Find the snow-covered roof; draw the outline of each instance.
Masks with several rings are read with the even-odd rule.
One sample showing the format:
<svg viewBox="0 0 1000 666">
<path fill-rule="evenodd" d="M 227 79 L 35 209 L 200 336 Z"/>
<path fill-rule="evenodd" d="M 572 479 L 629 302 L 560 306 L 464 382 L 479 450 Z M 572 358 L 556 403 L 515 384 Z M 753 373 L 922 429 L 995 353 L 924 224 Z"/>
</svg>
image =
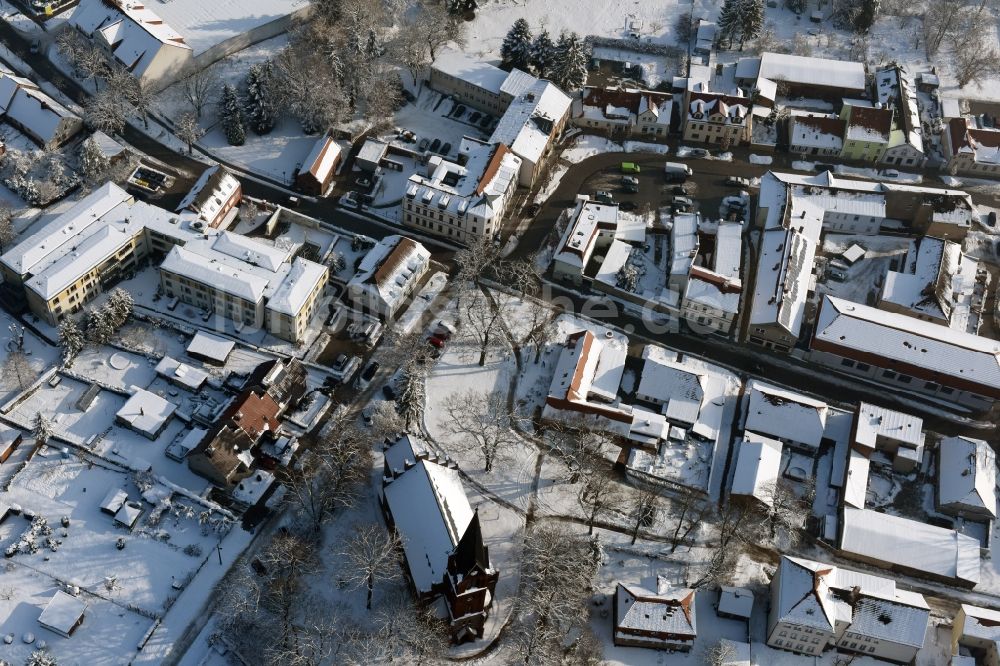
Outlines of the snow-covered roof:
<svg viewBox="0 0 1000 666">
<path fill-rule="evenodd" d="M 706 378 L 670 356 L 664 348 L 653 345 L 648 345 L 644 348 L 642 356 L 644 360 L 636 395 L 663 404 L 665 417 L 672 422 L 692 425 L 697 422 L 705 396 L 704 385 Z"/>
<path fill-rule="evenodd" d="M 563 236 L 554 257 L 555 262 L 577 267 L 582 271 L 589 261 L 601 229 L 608 231 L 617 229 L 618 219 L 621 214 L 616 204 L 607 204 L 584 199 L 579 199 L 573 219 Z"/>
<path fill-rule="evenodd" d="M 616 592 L 616 610 L 615 627 L 616 631 L 651 632 L 655 634 L 666 634 L 676 638 L 693 640 L 697 634 L 695 608 L 695 590 L 688 588 L 671 589 L 661 595 L 638 586 L 617 583 Z"/>
<path fill-rule="evenodd" d="M 459 51 L 447 51 L 440 54 L 435 58 L 432 67 L 437 70 L 494 94 L 499 94 L 503 85 L 508 77 L 508 73 L 496 66 L 479 60 Z"/>
<path fill-rule="evenodd" d="M 38 618 L 39 624 L 64 636 L 68 636 L 72 630 L 82 618 L 88 606 L 86 602 L 61 590 L 57 590 L 47 603 Z"/>
<path fill-rule="evenodd" d="M 412 291 L 414 283 L 419 280 L 430 260 L 430 253 L 422 244 L 407 237 L 396 235 L 390 235 L 378 242 L 364 257 L 358 267 L 358 271 L 347 284 L 350 290 L 363 290 L 376 295 L 391 311 L 395 311 L 397 304 Z"/>
<path fill-rule="evenodd" d="M 293 316 L 297 315 L 302 309 L 319 284 L 325 280 L 328 271 L 325 266 L 296 257 L 293 261 L 290 269 L 271 295 L 268 301 L 268 309 L 272 311 Z"/>
<path fill-rule="evenodd" d="M 893 410 L 866 402 L 860 402 L 856 420 L 854 442 L 874 452 L 880 439 L 886 439 L 901 443 L 912 448 L 920 446 L 924 439 L 922 418 L 913 415 Z"/>
<path fill-rule="evenodd" d="M 28 135 L 44 145 L 58 137 L 62 121 L 66 119 L 79 121 L 78 117 L 48 95 L 43 92 L 34 84 L 18 77 L 12 77 L 0 72 L 0 76 L 15 83 L 16 90 L 9 100 L 4 99 L 4 117 L 14 122 L 26 131 Z"/>
<path fill-rule="evenodd" d="M 134 526 L 143 512 L 142 505 L 137 502 L 124 502 L 115 514 L 114 521 L 119 524 L 130 528 Z"/>
<path fill-rule="evenodd" d="M 264 243 L 249 237 L 226 231 L 224 231 L 217 235 L 211 245 L 212 250 L 229 256 L 252 265 L 261 267 L 271 272 L 277 272 L 284 263 L 290 261 L 291 255 L 290 250 Z"/>
<path fill-rule="evenodd" d="M 414 465 L 420 460 L 429 457 L 434 458 L 437 454 L 424 438 L 407 433 L 398 437 L 383 453 L 385 466 L 396 474 L 401 474 Z"/>
<path fill-rule="evenodd" d="M 548 394 L 574 402 L 587 402 L 591 395 L 598 397 L 608 403 L 615 399 L 624 372 L 627 347 L 614 335 L 601 339 L 588 330 L 579 332 L 570 336 L 560 355 Z"/>
<path fill-rule="evenodd" d="M 865 507 L 867 496 L 867 490 L 870 467 L 870 457 L 856 450 L 850 449 L 843 487 L 843 501 L 845 505 L 860 509 Z"/>
<path fill-rule="evenodd" d="M 975 512 L 984 512 L 996 517 L 996 454 L 986 441 L 961 436 L 943 438 L 939 444 L 938 505 L 959 512 L 967 510 Z"/>
<path fill-rule="evenodd" d="M 969 388 L 992 395 L 1000 395 L 1000 343 L 992 340 L 900 314 L 888 312 L 857 303 L 825 295 L 821 304 L 811 348 L 835 353 L 847 357 L 862 353 L 867 362 L 876 359 L 873 364 L 892 363 L 893 369 L 957 388 Z"/>
<path fill-rule="evenodd" d="M 232 495 L 235 500 L 249 506 L 254 506 L 261 500 L 273 484 L 275 480 L 275 476 L 272 472 L 262 469 L 258 469 L 248 476 L 241 480 L 232 491 Z"/>
<path fill-rule="evenodd" d="M 342 150 L 339 144 L 335 142 L 331 136 L 325 134 L 317 140 L 303 162 L 300 171 L 308 172 L 319 182 L 324 182 L 334 168 L 341 154 Z"/>
<path fill-rule="evenodd" d="M 925 523 L 870 510 L 862 510 L 847 507 L 843 508 L 843 522 L 840 549 L 846 553 L 923 573 L 975 584 L 980 581 L 980 545 L 978 540 L 955 531 L 938 527 Z"/>
<path fill-rule="evenodd" d="M 823 437 L 829 408 L 826 403 L 794 392 L 753 380 L 748 387 L 749 401 L 744 428 L 749 431 L 755 432 L 817 448 Z"/>
<path fill-rule="evenodd" d="M 164 356 L 159 362 L 155 369 L 157 373 L 170 381 L 193 391 L 198 391 L 208 378 L 208 373 L 182 362 L 169 356 Z"/>
<path fill-rule="evenodd" d="M 889 143 L 893 113 L 890 109 L 874 108 L 859 106 L 851 106 L 847 122 L 846 139 L 858 141 L 878 143 Z"/>
<path fill-rule="evenodd" d="M 103 226 L 94 233 L 86 237 L 76 245 L 73 251 L 65 254 L 42 272 L 32 277 L 26 285 L 41 296 L 46 301 L 56 296 L 79 279 L 80 275 L 116 253 L 122 246 L 131 240 L 133 234 L 127 234 L 111 226 Z"/>
<path fill-rule="evenodd" d="M 364 142 L 355 159 L 359 161 L 376 164 L 384 157 L 388 149 L 388 144 L 379 140 L 369 138 Z"/>
<path fill-rule="evenodd" d="M 105 157 L 109 159 L 113 159 L 126 151 L 125 147 L 117 141 L 98 129 L 91 136 L 97 146 Z"/>
<path fill-rule="evenodd" d="M 199 282 L 252 303 L 260 303 L 268 286 L 268 278 L 241 268 L 240 261 L 231 259 L 227 262 L 222 254 L 217 252 L 215 257 L 201 253 L 196 253 L 182 247 L 174 246 L 160 265 L 161 270 Z"/>
<path fill-rule="evenodd" d="M 839 151 L 842 148 L 845 122 L 837 117 L 813 116 L 792 116 L 789 133 L 791 145 L 812 148 L 819 148 Z"/>
<path fill-rule="evenodd" d="M 760 55 L 759 64 L 753 77 L 746 76 L 753 68 L 752 63 L 744 64 L 742 58 L 738 65 L 736 77 L 741 78 L 762 78 L 802 85 L 837 88 L 850 91 L 864 91 L 866 87 L 866 76 L 864 64 L 858 62 L 837 60 L 777 53 L 767 52 Z"/>
<path fill-rule="evenodd" d="M 225 362 L 235 346 L 235 341 L 229 340 L 200 331 L 197 331 L 186 349 L 187 353 L 191 355 L 212 360 L 221 363 Z"/>
<path fill-rule="evenodd" d="M 108 212 L 121 205 L 133 200 L 132 196 L 113 182 L 109 182 L 99 187 L 40 229 L 5 252 L 0 259 L 15 274 L 24 275 L 37 273 L 36 267 L 50 255 L 71 239 L 79 236 L 85 229 L 101 220 Z"/>
<path fill-rule="evenodd" d="M 112 514 L 116 513 L 128 498 L 128 494 L 124 489 L 117 487 L 112 487 L 98 506 L 104 511 Z"/>
<path fill-rule="evenodd" d="M 962 604 L 961 608 L 964 612 L 965 618 L 961 631 L 962 638 L 968 637 L 988 641 L 995 641 L 1000 643 L 1000 611 L 966 604 Z"/>
<path fill-rule="evenodd" d="M 549 81 L 539 80 L 527 90 L 514 99 L 501 117 L 497 126 L 489 140 L 490 144 L 505 144 L 517 155 L 537 164 L 541 159 L 547 147 L 557 123 L 568 114 L 572 99 Z"/>
<path fill-rule="evenodd" d="M 738 457 L 731 488 L 731 495 L 751 496 L 770 506 L 773 501 L 772 489 L 780 474 L 780 466 L 782 450 L 781 442 L 754 432 L 745 431 L 741 440 Z"/>
<path fill-rule="evenodd" d="M 133 429 L 149 436 L 153 436 L 158 432 L 164 421 L 168 420 L 177 409 L 176 405 L 147 390 L 136 387 L 131 396 L 117 413 L 116 417 L 126 423 Z"/>
<path fill-rule="evenodd" d="M 468 501 L 457 469 L 421 459 L 411 468 L 384 486 L 383 493 L 394 525 L 401 539 L 410 575 L 417 590 L 422 593 L 430 592 L 432 587 L 442 582 L 447 566 L 448 557 L 458 544 L 473 517 L 473 511 Z"/>
<path fill-rule="evenodd" d="M 875 90 L 878 102 L 885 106 L 895 106 L 897 110 L 891 146 L 907 144 L 920 153 L 924 151 L 921 127 L 921 121 L 917 102 L 916 87 L 911 76 L 903 67 L 897 65 L 877 71 L 875 75 Z"/>
<path fill-rule="evenodd" d="M 750 618 L 755 599 L 752 591 L 746 588 L 727 586 L 722 586 L 717 610 L 719 613 L 737 617 Z"/>
</svg>

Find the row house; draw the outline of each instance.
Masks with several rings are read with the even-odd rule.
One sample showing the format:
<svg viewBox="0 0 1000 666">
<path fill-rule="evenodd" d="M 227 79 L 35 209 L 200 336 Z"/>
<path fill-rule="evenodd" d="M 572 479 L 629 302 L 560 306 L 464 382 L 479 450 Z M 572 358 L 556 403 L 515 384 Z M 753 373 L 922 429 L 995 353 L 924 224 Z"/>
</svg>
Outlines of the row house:
<svg viewBox="0 0 1000 666">
<path fill-rule="evenodd" d="M 644 90 L 628 89 L 606 89 L 595 87 L 585 87 L 580 98 L 574 101 L 570 122 L 575 126 L 589 130 L 603 131 L 616 138 L 665 139 L 670 130 L 673 102 L 673 95 Z"/>
<path fill-rule="evenodd" d="M 696 92 L 688 91 L 685 96 L 683 135 L 684 141 L 694 141 L 720 145 L 724 150 L 731 146 L 738 146 L 749 138 L 751 124 L 750 115 L 751 100 L 746 97 L 704 92 Z"/>
</svg>

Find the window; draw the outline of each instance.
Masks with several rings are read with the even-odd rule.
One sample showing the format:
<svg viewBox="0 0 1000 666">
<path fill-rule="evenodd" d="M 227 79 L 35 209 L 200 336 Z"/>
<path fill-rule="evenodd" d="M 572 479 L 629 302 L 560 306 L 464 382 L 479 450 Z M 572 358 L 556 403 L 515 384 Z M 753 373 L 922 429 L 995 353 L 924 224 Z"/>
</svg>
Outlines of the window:
<svg viewBox="0 0 1000 666">
<path fill-rule="evenodd" d="M 905 384 L 909 384 L 912 380 L 912 378 L 908 376 L 904 375 L 899 375 L 898 380 L 901 383 Z"/>
<path fill-rule="evenodd" d="M 844 358 L 841 362 L 842 366 L 849 367 L 853 367 L 855 366 L 855 362 L 853 360 Z"/>
<path fill-rule="evenodd" d="M 925 389 L 928 390 L 935 391 L 939 389 L 940 385 L 934 382 L 926 382 L 924 386 Z"/>
<path fill-rule="evenodd" d="M 866 371 L 870 369 L 870 365 L 862 363 L 859 362 L 856 367 L 859 371 Z"/>
<path fill-rule="evenodd" d="M 889 370 L 886 370 L 882 373 L 884 378 L 890 379 L 894 379 L 897 377 L 897 373 L 893 371 Z"/>
<path fill-rule="evenodd" d="M 949 387 L 942 387 L 940 391 L 942 394 L 946 395 L 950 395 L 954 393 L 954 389 L 953 389 Z"/>
</svg>

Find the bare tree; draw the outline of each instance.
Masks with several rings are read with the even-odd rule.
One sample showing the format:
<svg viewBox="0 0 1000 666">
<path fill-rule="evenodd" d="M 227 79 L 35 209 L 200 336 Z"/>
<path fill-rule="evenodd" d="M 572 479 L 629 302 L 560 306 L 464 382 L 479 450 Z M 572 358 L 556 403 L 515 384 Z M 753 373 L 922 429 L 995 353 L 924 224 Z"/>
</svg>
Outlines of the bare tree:
<svg viewBox="0 0 1000 666">
<path fill-rule="evenodd" d="M 85 108 L 84 119 L 90 127 L 100 130 L 108 134 L 120 134 L 126 125 L 129 114 L 129 108 L 124 99 L 109 88 L 105 88 L 88 99 Z"/>
<path fill-rule="evenodd" d="M 372 631 L 354 624 L 346 627 L 343 631 L 335 663 L 347 666 L 368 666 L 387 663 L 393 656 L 394 639 L 383 626 Z"/>
<path fill-rule="evenodd" d="M 579 496 L 580 501 L 587 511 L 588 534 L 593 534 L 594 525 L 598 517 L 603 515 L 612 514 L 623 507 L 623 497 L 619 482 L 612 476 L 610 468 L 602 461 L 591 461 L 590 466 L 593 471 L 585 477 L 584 484 Z"/>
<path fill-rule="evenodd" d="M 417 5 L 411 24 L 408 28 L 423 39 L 430 55 L 430 62 L 433 63 L 440 48 L 450 42 L 454 42 L 460 45 L 464 45 L 464 22 L 459 18 L 448 13 L 445 3 L 437 3 L 426 1 L 421 1 Z"/>
<path fill-rule="evenodd" d="M 384 602 L 376 617 L 379 632 L 394 637 L 391 647 L 395 650 L 392 658 L 419 664 L 443 663 L 450 645 L 447 624 L 434 613 L 432 609 L 414 602 L 408 591 L 401 591 Z"/>
<path fill-rule="evenodd" d="M 301 626 L 297 623 L 296 604 L 307 591 L 306 582 L 309 575 L 317 571 L 319 564 L 314 541 L 287 532 L 280 533 L 270 541 L 257 558 L 258 574 L 261 579 L 261 601 L 275 617 L 278 627 L 278 641 L 275 647 L 283 653 L 295 650 L 301 638 Z"/>
<path fill-rule="evenodd" d="M 3 383 L 10 389 L 15 388 L 22 392 L 36 380 L 37 374 L 26 353 L 22 350 L 16 348 L 9 351 L 3 362 L 2 371 Z"/>
<path fill-rule="evenodd" d="M 406 432 L 407 426 L 404 417 L 399 412 L 394 403 L 387 401 L 379 401 L 372 414 L 372 421 L 369 427 L 371 434 L 371 441 L 380 442 Z"/>
<path fill-rule="evenodd" d="M 807 483 L 802 491 L 798 492 L 790 483 L 783 479 L 779 479 L 764 486 L 761 490 L 761 497 L 764 501 L 762 511 L 767 524 L 768 534 L 772 542 L 777 538 L 779 531 L 787 533 L 793 544 L 797 542 L 801 536 L 801 530 L 804 526 L 805 518 L 810 515 L 815 491 L 814 483 Z"/>
<path fill-rule="evenodd" d="M 972 83 L 978 83 L 995 71 L 1000 68 L 1000 54 L 990 43 L 985 23 L 979 20 L 963 21 L 964 29 L 952 39 L 955 74 L 959 87 L 964 87 Z"/>
<path fill-rule="evenodd" d="M 660 493 L 651 488 L 640 488 L 631 494 L 631 512 L 634 521 L 631 542 L 635 544 L 641 527 L 650 527 L 654 525 L 662 508 L 662 499 Z"/>
<path fill-rule="evenodd" d="M 195 71 L 182 79 L 178 88 L 180 95 L 190 106 L 197 120 L 201 120 L 204 109 L 214 100 L 221 86 L 217 71 L 213 65 Z"/>
<path fill-rule="evenodd" d="M 685 486 L 671 502 L 671 515 L 676 517 L 675 528 L 671 535 L 671 553 L 675 552 L 679 545 L 687 540 L 689 536 L 711 513 L 711 507 L 704 497 Z"/>
<path fill-rule="evenodd" d="M 296 465 L 286 470 L 283 475 L 283 482 L 288 492 L 288 498 L 298 514 L 308 525 L 317 536 L 323 526 L 338 509 L 353 505 L 363 486 L 370 477 L 372 466 L 372 453 L 367 441 L 351 424 L 340 427 L 331 428 Z"/>
<path fill-rule="evenodd" d="M 403 365 L 402 384 L 399 388 L 398 408 L 405 421 L 406 429 L 410 431 L 422 423 L 425 403 L 425 384 L 426 372 L 425 367 L 414 360 Z"/>
<path fill-rule="evenodd" d="M 451 394 L 444 402 L 444 407 L 449 416 L 449 420 L 446 426 L 451 433 L 457 436 L 461 446 L 476 449 L 482 456 L 486 473 L 491 472 L 495 463 L 515 447 L 525 445 L 515 431 L 516 417 L 512 412 L 503 394 L 498 392 L 478 392 L 470 390 Z"/>
<path fill-rule="evenodd" d="M 514 605 L 514 637 L 524 664 L 542 664 L 557 663 L 567 636 L 580 631 L 589 623 L 587 602 L 592 591 L 594 578 L 597 568 L 594 558 L 595 551 L 588 539 L 568 531 L 564 526 L 543 524 L 535 527 L 526 536 L 522 559 L 522 589 Z"/>
<path fill-rule="evenodd" d="M 955 34 L 956 28 L 960 25 L 964 11 L 964 0 L 936 0 L 927 4 L 923 19 L 925 52 L 929 59 L 936 54 L 946 39 Z"/>
<path fill-rule="evenodd" d="M 732 641 L 725 639 L 721 639 L 705 651 L 704 662 L 705 666 L 725 666 L 735 659 L 737 652 Z"/>
<path fill-rule="evenodd" d="M 149 129 L 148 117 L 154 108 L 157 93 L 145 79 L 138 78 L 126 70 L 118 68 L 115 75 L 109 78 L 109 86 L 124 97 L 143 121 L 144 129 Z"/>
<path fill-rule="evenodd" d="M 189 155 L 193 153 L 193 145 L 204 136 L 205 132 L 198 123 L 198 118 L 192 113 L 188 112 L 181 115 L 178 119 L 175 126 L 175 132 L 178 138 L 187 145 Z"/>
<path fill-rule="evenodd" d="M 401 574 L 399 558 L 400 542 L 395 533 L 387 530 L 376 522 L 355 527 L 353 534 L 347 539 L 341 554 L 351 566 L 345 567 L 344 578 L 359 587 L 366 587 L 366 609 L 371 610 L 374 588 L 378 580 L 387 581 L 398 579 Z"/>
<path fill-rule="evenodd" d="M 499 346 L 503 338 L 502 328 L 506 312 L 511 304 L 511 299 L 502 292 L 491 292 L 482 290 L 477 293 L 472 291 L 465 300 L 462 322 L 472 334 L 479 348 L 479 355 L 478 366 L 485 366 L 489 353 L 494 347 Z"/>
</svg>

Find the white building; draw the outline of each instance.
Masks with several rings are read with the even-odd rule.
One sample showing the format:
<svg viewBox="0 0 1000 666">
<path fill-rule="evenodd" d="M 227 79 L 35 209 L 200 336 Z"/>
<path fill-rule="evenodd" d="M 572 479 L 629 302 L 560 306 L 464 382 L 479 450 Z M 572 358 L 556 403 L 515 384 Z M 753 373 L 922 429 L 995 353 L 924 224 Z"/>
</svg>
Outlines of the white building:
<svg viewBox="0 0 1000 666">
<path fill-rule="evenodd" d="M 768 646 L 817 657 L 827 648 L 834 647 L 840 651 L 901 663 L 910 663 L 923 645 L 930 613 L 929 607 L 921 595 L 898 588 L 893 580 L 804 559 L 783 556 L 771 584 L 771 608 L 768 620 L 767 642 Z"/>
<path fill-rule="evenodd" d="M 956 531 L 872 510 L 844 507 L 842 511 L 839 548 L 843 555 L 872 565 L 972 589 L 980 580 L 980 544 L 978 540 Z"/>
<path fill-rule="evenodd" d="M 853 425 L 852 449 L 863 453 L 867 457 L 877 450 L 892 458 L 894 470 L 905 474 L 909 473 L 919 465 L 923 456 L 925 437 L 922 418 L 862 401 L 858 407 Z"/>
<path fill-rule="evenodd" d="M 735 75 L 738 82 L 749 88 L 761 88 L 761 81 L 781 82 L 787 89 L 787 95 L 791 96 L 840 98 L 845 97 L 864 97 L 867 92 L 867 81 L 864 63 L 778 53 L 766 52 L 757 57 L 740 58 Z"/>
<path fill-rule="evenodd" d="M 502 116 L 488 143 L 506 145 L 521 161 L 518 181 L 521 186 L 530 187 L 534 184 L 553 145 L 561 133 L 569 116 L 572 99 L 551 82 L 540 80 L 516 96 L 511 102 Z"/>
<path fill-rule="evenodd" d="M 960 649 L 973 653 L 978 659 L 969 658 L 969 666 L 1000 666 L 1000 611 L 962 604 L 952 623 L 952 655 L 958 655 Z M 953 659 L 952 666 L 959 666 Z"/>
<path fill-rule="evenodd" d="M 152 440 L 156 439 L 163 431 L 169 422 L 177 408 L 175 404 L 155 394 L 135 386 L 131 396 L 116 414 L 116 422 Z"/>
<path fill-rule="evenodd" d="M 984 519 L 991 520 L 996 518 L 996 454 L 986 441 L 958 436 L 944 438 L 939 444 L 938 466 L 937 506 L 940 511 L 972 520 Z"/>
<path fill-rule="evenodd" d="M 465 138 L 459 148 L 465 164 L 454 163 L 434 155 L 429 160 L 425 174 L 414 174 L 409 177 L 402 204 L 402 220 L 404 225 L 459 242 L 469 244 L 482 237 L 491 238 L 500 231 L 502 220 L 517 188 L 521 159 L 504 144 L 491 145 Z"/>
<path fill-rule="evenodd" d="M 801 115 L 793 114 L 789 121 L 789 147 L 790 151 L 804 155 L 817 156 L 839 156 L 843 148 L 843 142 L 846 122 L 835 115 L 828 116 L 807 114 Z"/>
<path fill-rule="evenodd" d="M 86 602 L 61 590 L 57 590 L 53 596 L 48 602 L 38 618 L 38 622 L 41 626 L 54 632 L 65 638 L 69 638 L 73 632 L 83 621 L 85 612 L 88 606 Z"/>
<path fill-rule="evenodd" d="M 589 200 L 585 195 L 580 195 L 571 214 L 572 218 L 558 245 L 553 258 L 552 269 L 554 278 L 578 285 L 584 284 L 586 267 L 595 255 L 610 255 L 612 246 L 616 241 L 627 247 L 630 243 L 641 242 L 645 239 L 645 222 L 635 216 L 621 212 L 616 204 L 607 204 Z"/>
<path fill-rule="evenodd" d="M 347 284 L 348 296 L 356 308 L 366 312 L 374 313 L 386 320 L 394 318 L 409 296 L 418 286 L 429 267 L 430 253 L 419 243 L 409 238 L 397 235 L 391 235 L 378 242 L 363 258 L 356 273 Z"/>
<path fill-rule="evenodd" d="M 571 123 L 578 127 L 606 132 L 615 136 L 642 138 L 665 138 L 670 130 L 673 102 L 670 94 L 634 89 L 609 89 L 598 87 L 585 87 L 581 97 L 573 101 Z"/>
</svg>

